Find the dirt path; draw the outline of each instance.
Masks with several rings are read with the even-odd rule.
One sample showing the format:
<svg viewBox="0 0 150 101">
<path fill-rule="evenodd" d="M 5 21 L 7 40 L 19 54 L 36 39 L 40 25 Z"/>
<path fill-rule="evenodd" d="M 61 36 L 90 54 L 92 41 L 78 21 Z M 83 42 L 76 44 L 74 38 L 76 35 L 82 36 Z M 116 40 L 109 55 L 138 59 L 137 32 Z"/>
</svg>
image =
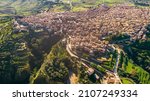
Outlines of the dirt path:
<svg viewBox="0 0 150 101">
<path fill-rule="evenodd" d="M 71 84 L 77 84 L 78 80 L 78 78 L 76 74 L 72 72 L 71 72 L 69 77 L 70 83 Z"/>
</svg>

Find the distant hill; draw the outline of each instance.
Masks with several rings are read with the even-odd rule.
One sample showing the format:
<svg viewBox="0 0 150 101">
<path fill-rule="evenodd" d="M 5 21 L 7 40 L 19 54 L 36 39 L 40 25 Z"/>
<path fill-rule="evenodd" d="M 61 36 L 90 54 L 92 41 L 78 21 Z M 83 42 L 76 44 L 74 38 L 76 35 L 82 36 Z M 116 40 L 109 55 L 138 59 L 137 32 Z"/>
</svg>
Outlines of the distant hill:
<svg viewBox="0 0 150 101">
<path fill-rule="evenodd" d="M 22 14 L 27 15 L 31 13 L 35 13 L 42 10 L 47 10 L 53 7 L 53 5 L 54 5 L 56 4 L 58 0 L 9 0 L 3 1 L 5 0 L 0 0 L 0 13 L 5 14 L 17 14 L 15 13 L 20 14 Z"/>
<path fill-rule="evenodd" d="M 40 11 L 50 10 L 52 7 L 54 11 L 62 11 L 67 10 L 78 11 L 85 10 L 89 8 L 97 6 L 97 5 L 105 3 L 110 5 L 120 3 L 128 3 L 143 6 L 148 6 L 150 5 L 150 1 L 148 0 L 0 0 L 0 14 L 16 14 L 29 15 L 35 13 L 42 12 Z"/>
</svg>

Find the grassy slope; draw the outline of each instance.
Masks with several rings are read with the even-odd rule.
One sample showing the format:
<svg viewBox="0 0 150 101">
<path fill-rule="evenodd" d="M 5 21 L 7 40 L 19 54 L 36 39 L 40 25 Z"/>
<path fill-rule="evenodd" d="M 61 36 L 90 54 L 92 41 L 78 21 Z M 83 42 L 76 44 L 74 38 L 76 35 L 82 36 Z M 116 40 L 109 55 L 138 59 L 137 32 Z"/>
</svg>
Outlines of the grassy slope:
<svg viewBox="0 0 150 101">
<path fill-rule="evenodd" d="M 126 78 L 121 78 L 123 84 L 134 84 L 135 83 L 132 79 Z"/>
<path fill-rule="evenodd" d="M 38 12 L 40 7 L 40 9 L 48 9 L 50 6 L 50 4 L 43 4 L 43 2 L 42 1 L 30 2 L 29 1 L 21 2 L 20 0 L 16 0 L 16 1 L 11 3 L 7 1 L 1 0 L 0 1 L 0 11 L 6 9 L 8 9 L 8 7 L 12 7 L 16 10 L 18 14 L 28 15 L 32 13 L 37 10 Z M 81 11 L 89 9 L 89 8 L 98 6 L 100 4 L 107 3 L 105 4 L 111 5 L 121 3 L 127 3 L 131 4 L 131 1 L 130 3 L 128 2 L 133 0 L 91 0 L 93 1 L 89 0 L 71 0 L 72 2 L 73 8 L 72 6 L 72 11 Z M 69 8 L 70 6 L 68 3 L 69 0 L 62 0 L 63 2 L 63 4 L 57 5 L 53 8 L 53 11 L 57 12 L 64 11 L 68 10 L 68 6 Z M 15 10 L 11 9 L 10 12 L 11 10 L 11 12 Z M 7 6 L 5 5 L 8 4 Z"/>
<path fill-rule="evenodd" d="M 69 56 L 66 50 L 65 51 L 65 47 L 61 44 L 63 43 L 58 42 L 57 44 L 53 46 L 52 50 L 50 52 L 45 58 L 43 63 L 38 71 L 35 75 L 35 78 L 33 74 L 33 76 L 31 76 L 30 81 L 30 83 L 42 83 L 38 81 L 40 80 L 39 79 L 42 77 L 46 80 L 42 82 L 45 83 L 59 83 L 61 82 L 54 81 L 50 79 L 52 77 L 49 77 L 49 76 L 46 70 L 45 71 L 47 64 L 49 64 L 54 61 L 55 58 L 60 58 L 58 59 L 63 60 L 65 58 L 69 58 Z"/>
<path fill-rule="evenodd" d="M 18 14 L 22 14 L 27 15 L 31 14 L 33 11 L 34 10 L 40 7 L 40 8 L 44 9 L 42 8 L 49 8 L 50 6 L 49 4 L 45 5 L 42 4 L 42 2 L 41 1 L 35 2 L 28 2 L 30 1 L 21 2 L 20 0 L 16 0 L 16 1 L 11 3 L 7 1 L 1 0 L 0 1 L 0 11 L 3 10 L 5 10 L 9 8 L 7 7 L 11 7 L 13 8 L 9 11 L 11 12 L 15 10 L 14 9 L 16 10 Z M 72 0 L 73 6 L 72 12 L 73 11 L 79 11 L 86 10 L 91 7 L 94 7 L 100 4 L 105 3 L 110 4 L 123 3 L 125 1 L 129 1 L 127 0 L 91 0 L 93 1 L 89 0 Z M 63 11 L 67 10 L 66 7 L 67 6 L 69 6 L 67 1 L 69 0 L 63 0 L 63 3 L 65 4 L 58 5 L 54 7 L 54 11 L 59 12 L 59 11 Z M 9 13 L 9 12 L 6 12 L 6 14 Z M 39 5 L 41 4 L 43 5 Z M 6 5 L 7 3 L 7 6 Z"/>
<path fill-rule="evenodd" d="M 73 8 L 72 6 L 72 11 L 76 11 L 74 12 L 86 10 L 92 7 L 96 7 L 100 4 L 104 4 L 103 3 L 110 5 L 118 4 L 123 3 L 129 3 L 129 4 L 131 3 L 127 0 L 72 0 Z M 66 3 L 68 2 L 65 2 L 69 0 L 63 0 L 65 4 Z"/>
<path fill-rule="evenodd" d="M 20 43 L 22 42 L 19 42 L 18 37 L 14 37 L 14 35 L 20 36 L 19 37 L 20 40 L 24 35 L 25 34 L 17 33 L 13 33 L 12 22 L 12 20 L 8 18 L 5 18 L 5 20 L 2 20 L 1 18 L 0 23 L 4 26 L 0 26 L 1 31 L 0 32 L 0 65 L 0 70 L 1 68 L 0 75 L 0 83 L 27 83 L 29 75 L 30 70 L 29 65 L 29 61 L 28 57 L 30 54 L 31 53 L 27 50 L 18 50 L 21 49 L 22 45 Z M 3 70 L 5 71 L 2 71 Z"/>
<path fill-rule="evenodd" d="M 140 83 L 150 83 L 149 80 L 149 73 L 145 71 L 142 67 L 136 65 L 129 61 L 127 67 L 126 68 L 126 72 L 132 75 L 138 75 L 138 76 Z"/>
<path fill-rule="evenodd" d="M 38 0 L 34 2 L 33 1 L 29 1 L 21 2 L 21 0 L 17 0 L 13 2 L 4 1 L 0 0 L 0 15 L 2 10 L 3 11 L 4 11 L 4 14 L 10 14 L 10 12 L 12 12 L 16 11 L 18 13 L 16 14 L 29 15 L 35 12 L 36 10 L 36 12 L 39 11 L 39 7 L 41 9 L 47 8 L 51 5 L 47 4 L 44 4 L 44 6 L 42 1 L 38 1 Z M 5 11 L 4 10 L 7 10 L 7 12 Z"/>
</svg>

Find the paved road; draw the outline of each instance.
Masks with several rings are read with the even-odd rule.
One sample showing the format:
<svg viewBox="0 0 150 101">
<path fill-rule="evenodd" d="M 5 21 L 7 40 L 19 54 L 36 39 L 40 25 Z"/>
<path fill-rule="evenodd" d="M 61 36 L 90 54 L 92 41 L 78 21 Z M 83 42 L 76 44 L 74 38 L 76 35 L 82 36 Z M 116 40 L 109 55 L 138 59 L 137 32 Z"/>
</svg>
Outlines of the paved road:
<svg viewBox="0 0 150 101">
<path fill-rule="evenodd" d="M 91 62 L 85 59 L 78 56 L 76 54 L 72 52 L 72 49 L 71 49 L 71 44 L 68 42 L 68 40 L 67 41 L 66 49 L 70 55 L 71 57 L 74 57 L 78 59 L 81 60 L 81 64 L 87 68 L 88 68 L 88 69 L 92 67 L 88 66 L 86 63 L 90 63 Z M 96 73 L 102 75 L 102 73 L 96 69 L 94 69 Z M 85 63 L 85 62 L 87 62 Z M 70 37 L 69 37 L 70 38 Z"/>
<path fill-rule="evenodd" d="M 68 53 L 69 53 L 71 57 L 74 57 L 81 60 L 82 65 L 83 65 L 87 68 L 92 68 L 89 66 L 85 63 L 84 62 L 90 63 L 91 62 L 87 60 L 78 56 L 74 53 L 72 51 L 70 42 L 67 40 L 67 42 L 66 49 Z M 116 63 L 114 67 L 114 71 L 112 72 L 108 70 L 108 72 L 113 73 L 115 75 L 116 81 L 119 81 L 122 85 L 122 83 L 118 75 L 117 71 L 119 63 L 120 57 L 120 51 L 121 51 L 118 47 L 117 50 L 118 54 L 116 59 Z M 102 75 L 101 72 L 97 71 L 99 70 L 94 69 L 96 73 L 100 74 L 101 75 Z M 116 49 L 114 46 L 113 47 Z M 70 38 L 70 37 L 69 36 L 69 38 Z"/>
<path fill-rule="evenodd" d="M 117 53 L 118 53 L 116 60 L 116 61 L 113 72 L 115 73 L 113 74 L 117 74 L 118 64 L 119 66 L 120 55 L 120 51 L 121 50 L 117 49 Z"/>
<path fill-rule="evenodd" d="M 121 51 L 119 48 L 116 48 L 118 54 L 116 60 L 116 64 L 115 64 L 113 72 L 116 78 L 116 82 L 117 80 L 121 83 L 122 85 L 122 83 L 118 74 L 118 70 L 117 72 L 118 68 L 120 59 L 120 55 Z"/>
<path fill-rule="evenodd" d="M 71 44 L 67 44 L 66 47 L 67 52 L 69 53 L 71 57 L 74 57 L 79 59 L 79 57 L 73 53 L 71 51 Z"/>
</svg>

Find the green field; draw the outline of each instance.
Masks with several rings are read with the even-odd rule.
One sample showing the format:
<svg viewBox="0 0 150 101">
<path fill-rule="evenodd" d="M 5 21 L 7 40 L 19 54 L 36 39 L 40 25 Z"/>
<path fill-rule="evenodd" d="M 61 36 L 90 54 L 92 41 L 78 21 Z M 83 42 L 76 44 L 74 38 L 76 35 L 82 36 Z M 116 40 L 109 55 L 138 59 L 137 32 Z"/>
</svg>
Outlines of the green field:
<svg viewBox="0 0 150 101">
<path fill-rule="evenodd" d="M 113 5 L 116 4 L 124 3 L 128 3 L 128 5 L 134 4 L 132 3 L 134 2 L 129 2 L 129 0 L 72 0 L 71 5 L 70 4 L 68 1 L 69 1 L 71 0 L 61 0 L 63 1 L 55 4 L 54 2 L 54 4 L 49 1 L 45 0 L 41 1 L 43 0 L 27 1 L 17 0 L 13 2 L 3 1 L 5 0 L 0 0 L 0 10 L 0 14 L 16 14 L 27 15 L 31 15 L 31 14 L 39 12 L 43 10 L 49 10 L 54 9 L 52 10 L 56 12 L 69 11 L 67 10 L 75 12 L 80 11 L 86 10 L 92 7 L 96 7 L 101 4 Z M 1 13 L 2 10 L 3 13 Z M 7 8 L 7 12 L 6 10 Z"/>
<path fill-rule="evenodd" d="M 126 78 L 121 78 L 122 83 L 125 84 L 135 84 L 135 83 L 132 79 Z"/>
<path fill-rule="evenodd" d="M 124 70 L 124 74 L 125 73 L 123 77 L 126 77 L 131 79 L 137 83 L 138 82 L 143 84 L 148 83 L 150 83 L 149 78 L 150 80 L 150 74 L 141 67 L 135 64 L 134 64 L 132 60 L 127 60 L 129 59 L 125 60 L 124 58 L 123 62 L 124 60 L 122 67 L 123 67 L 122 70 L 123 68 L 122 73 Z M 120 75 L 122 75 L 121 73 Z"/>
</svg>

